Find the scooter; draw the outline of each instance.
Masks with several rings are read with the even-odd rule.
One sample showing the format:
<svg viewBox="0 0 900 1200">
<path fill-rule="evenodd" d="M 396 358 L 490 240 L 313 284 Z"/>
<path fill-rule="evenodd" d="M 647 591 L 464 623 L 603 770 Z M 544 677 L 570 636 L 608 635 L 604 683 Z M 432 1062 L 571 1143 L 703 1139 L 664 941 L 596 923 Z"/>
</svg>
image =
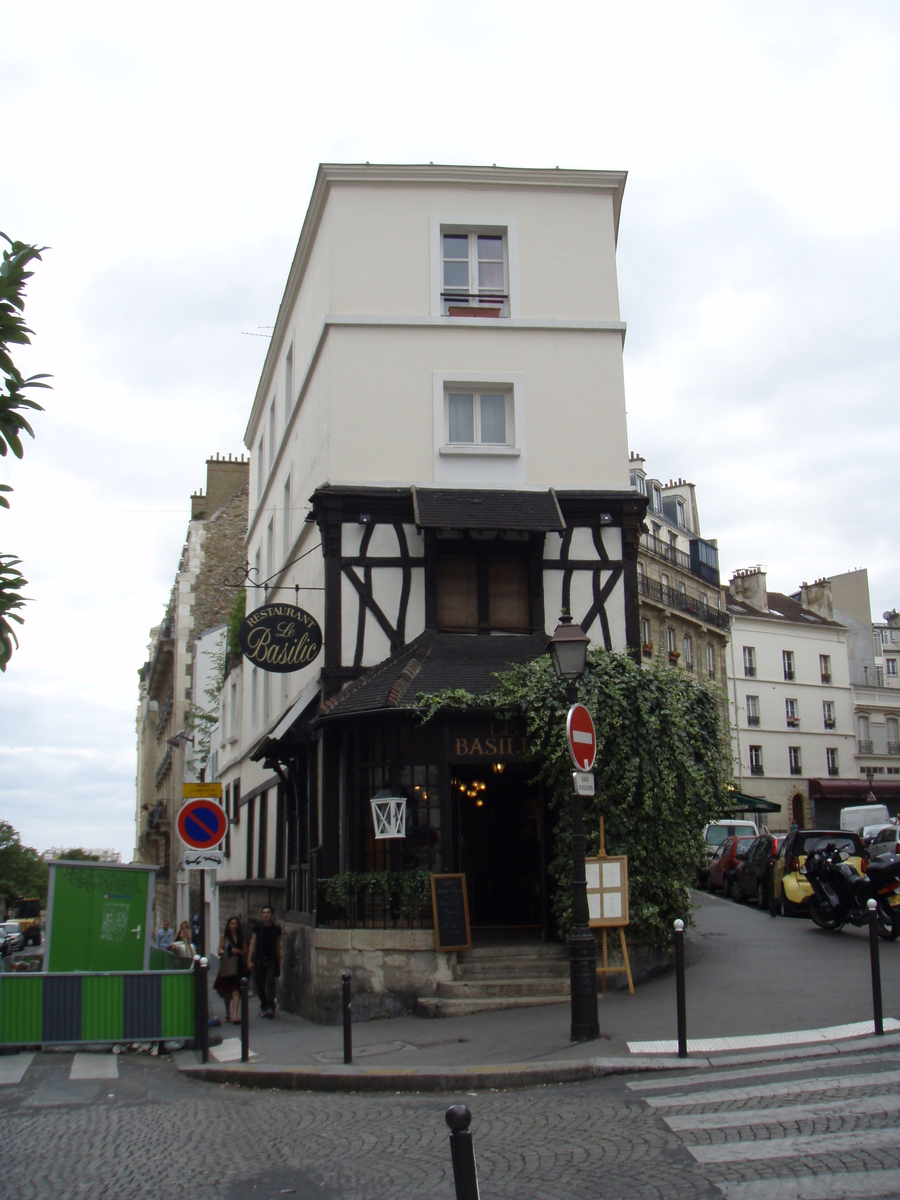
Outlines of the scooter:
<svg viewBox="0 0 900 1200">
<path fill-rule="evenodd" d="M 876 926 L 879 936 L 886 940 L 895 940 L 900 934 L 900 855 L 886 855 L 869 862 L 865 875 L 859 875 L 845 860 L 849 854 L 836 848 L 835 844 L 822 839 L 822 845 L 817 843 L 810 847 L 801 872 L 806 875 L 814 894 L 807 905 L 810 917 L 819 928 L 838 931 L 847 923 L 861 927 L 868 924 L 867 902 L 871 897 L 877 901 Z"/>
</svg>

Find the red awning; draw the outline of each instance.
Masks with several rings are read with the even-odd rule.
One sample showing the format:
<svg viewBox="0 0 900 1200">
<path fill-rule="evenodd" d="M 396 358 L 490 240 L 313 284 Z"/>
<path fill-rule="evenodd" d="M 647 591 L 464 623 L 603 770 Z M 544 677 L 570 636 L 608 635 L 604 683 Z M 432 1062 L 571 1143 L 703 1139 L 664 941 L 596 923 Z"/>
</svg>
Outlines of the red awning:
<svg viewBox="0 0 900 1200">
<path fill-rule="evenodd" d="M 854 780 L 826 779 L 809 779 L 809 799 L 818 797 L 856 802 L 858 804 L 864 804 L 870 791 L 870 785 L 866 779 Z M 871 790 L 877 801 L 900 801 L 900 780 L 886 780 L 872 779 Z"/>
</svg>

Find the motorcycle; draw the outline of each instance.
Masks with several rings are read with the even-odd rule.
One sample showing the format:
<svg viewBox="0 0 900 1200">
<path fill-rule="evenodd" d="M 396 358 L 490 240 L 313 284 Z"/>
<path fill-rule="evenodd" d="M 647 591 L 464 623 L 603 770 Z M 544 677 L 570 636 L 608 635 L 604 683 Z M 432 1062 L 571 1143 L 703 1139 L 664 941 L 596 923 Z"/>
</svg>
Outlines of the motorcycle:
<svg viewBox="0 0 900 1200">
<path fill-rule="evenodd" d="M 868 925 L 867 901 L 871 898 L 877 902 L 876 926 L 879 936 L 886 940 L 894 940 L 900 936 L 900 855 L 886 855 L 869 862 L 865 875 L 859 875 L 845 860 L 848 854 L 837 849 L 833 842 L 811 845 L 801 872 L 806 875 L 814 893 L 808 904 L 809 916 L 818 927 L 829 930 L 839 930 L 847 923 L 860 927 Z"/>
</svg>

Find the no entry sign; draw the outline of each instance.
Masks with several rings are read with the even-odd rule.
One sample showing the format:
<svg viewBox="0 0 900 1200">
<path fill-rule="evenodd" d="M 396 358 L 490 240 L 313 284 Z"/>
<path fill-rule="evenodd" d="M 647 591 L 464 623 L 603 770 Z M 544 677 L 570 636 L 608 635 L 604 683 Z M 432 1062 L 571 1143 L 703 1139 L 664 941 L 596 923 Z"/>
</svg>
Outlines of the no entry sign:
<svg viewBox="0 0 900 1200">
<path fill-rule="evenodd" d="M 579 703 L 569 709 L 567 720 L 567 739 L 572 763 L 581 771 L 589 771 L 593 766 L 596 755 L 596 735 L 593 720 L 587 708 Z"/>
<path fill-rule="evenodd" d="M 187 802 L 180 811 L 177 820 L 178 833 L 184 843 L 193 849 L 202 850 L 210 849 L 215 846 L 224 838 L 227 828 L 227 817 L 222 807 L 212 799 L 199 799 Z"/>
</svg>

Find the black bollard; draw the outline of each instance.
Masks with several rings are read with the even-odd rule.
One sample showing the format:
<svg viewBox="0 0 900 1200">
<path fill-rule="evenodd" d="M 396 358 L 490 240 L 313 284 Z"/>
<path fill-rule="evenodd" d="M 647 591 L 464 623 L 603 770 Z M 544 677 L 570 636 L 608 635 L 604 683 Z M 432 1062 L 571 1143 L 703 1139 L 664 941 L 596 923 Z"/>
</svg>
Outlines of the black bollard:
<svg viewBox="0 0 900 1200">
<path fill-rule="evenodd" d="M 201 1063 L 206 1064 L 209 1060 L 209 1048 L 208 975 L 209 967 L 208 960 L 204 958 L 194 957 L 195 993 L 196 1042 L 201 1054 Z"/>
<path fill-rule="evenodd" d="M 687 1058 L 688 1054 L 687 1045 L 686 1021 L 685 978 L 684 949 L 684 922 L 679 919 L 674 922 L 674 929 L 676 977 L 678 1051 L 678 1058 Z"/>
<path fill-rule="evenodd" d="M 446 1111 L 445 1120 L 451 1131 L 450 1139 L 456 1196 L 456 1200 L 480 1200 L 480 1196 L 472 1135 L 469 1129 L 472 1117 L 470 1109 L 463 1105 L 453 1105 Z"/>
<path fill-rule="evenodd" d="M 351 974 L 348 970 L 342 973 L 342 1000 L 343 1024 L 344 1064 L 352 1064 L 351 999 Z"/>
<path fill-rule="evenodd" d="M 879 942 L 877 927 L 877 903 L 875 899 L 869 899 L 867 903 L 869 928 L 869 937 L 874 1019 L 874 1029 L 875 1035 L 880 1036 L 884 1035 Z"/>
<path fill-rule="evenodd" d="M 249 1062 L 249 979 L 245 975 L 241 980 L 240 991 L 241 1017 L 241 1062 Z"/>
</svg>

